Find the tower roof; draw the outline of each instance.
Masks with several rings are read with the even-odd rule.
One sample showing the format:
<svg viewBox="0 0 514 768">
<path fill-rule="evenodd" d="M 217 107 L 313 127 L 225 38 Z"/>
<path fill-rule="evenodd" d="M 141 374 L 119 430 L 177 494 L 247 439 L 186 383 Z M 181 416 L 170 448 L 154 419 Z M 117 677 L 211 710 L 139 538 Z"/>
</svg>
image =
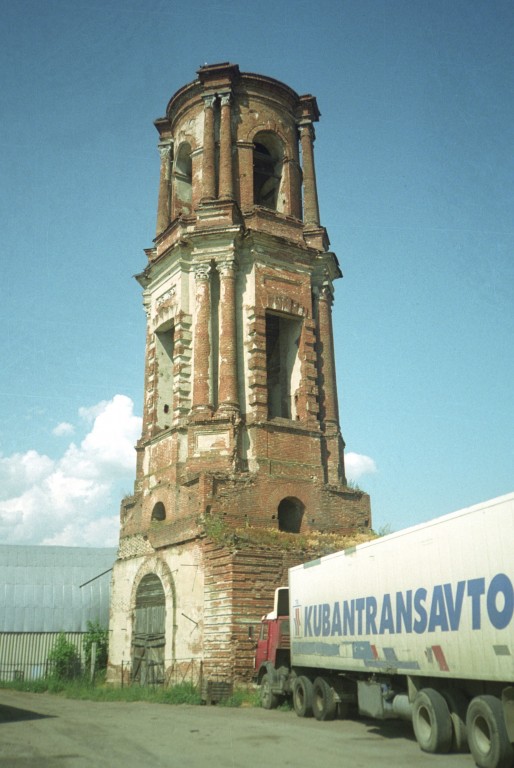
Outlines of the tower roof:
<svg viewBox="0 0 514 768">
<path fill-rule="evenodd" d="M 175 92 L 168 103 L 165 116 L 155 121 L 156 126 L 161 133 L 161 127 L 174 117 L 185 103 L 203 94 L 220 94 L 237 86 L 275 94 L 279 98 L 288 102 L 299 119 L 308 117 L 312 121 L 318 121 L 321 114 L 317 105 L 316 98 L 309 94 L 301 96 L 294 90 L 284 83 L 272 77 L 250 72 L 241 72 L 238 65 L 226 62 L 209 65 L 205 64 L 197 70 L 198 78 L 182 87 Z"/>
</svg>

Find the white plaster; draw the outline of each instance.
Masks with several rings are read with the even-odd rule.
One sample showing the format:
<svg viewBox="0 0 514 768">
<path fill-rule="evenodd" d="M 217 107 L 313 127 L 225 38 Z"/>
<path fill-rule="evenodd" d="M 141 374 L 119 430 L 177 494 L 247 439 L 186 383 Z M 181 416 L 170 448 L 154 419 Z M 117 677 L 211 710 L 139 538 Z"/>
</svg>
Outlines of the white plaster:
<svg viewBox="0 0 514 768">
<path fill-rule="evenodd" d="M 178 457 L 180 462 L 186 462 L 188 455 L 188 435 L 182 432 L 178 432 Z"/>
<path fill-rule="evenodd" d="M 223 455 L 226 455 L 230 440 L 228 431 L 224 430 L 218 430 L 210 432 L 204 432 L 196 434 L 195 439 L 195 454 L 203 452 L 216 451 Z"/>
<path fill-rule="evenodd" d="M 111 665 L 117 666 L 131 661 L 132 653 L 131 649 L 136 589 L 141 578 L 148 573 L 156 573 L 163 583 L 166 605 L 165 634 L 165 666 L 169 667 L 175 661 L 201 660 L 202 656 L 204 625 L 204 574 L 202 549 L 197 543 L 192 543 L 179 547 L 173 547 L 150 556 L 135 557 L 125 560 L 118 560 L 114 565 L 111 596 L 109 661 Z"/>
</svg>

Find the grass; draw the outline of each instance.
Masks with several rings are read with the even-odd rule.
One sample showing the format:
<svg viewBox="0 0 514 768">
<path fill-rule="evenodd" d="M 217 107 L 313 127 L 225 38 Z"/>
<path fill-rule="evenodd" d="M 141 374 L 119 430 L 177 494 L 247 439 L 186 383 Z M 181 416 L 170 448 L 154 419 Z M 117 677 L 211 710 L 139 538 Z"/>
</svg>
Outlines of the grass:
<svg viewBox="0 0 514 768">
<path fill-rule="evenodd" d="M 167 687 L 157 687 L 132 685 L 121 688 L 106 685 L 103 681 L 91 683 L 88 679 L 62 680 L 50 677 L 45 679 L 29 681 L 18 681 L 0 682 L 0 688 L 35 693 L 48 693 L 62 696 L 66 698 L 104 702 L 121 701 L 130 702 L 141 701 L 173 705 L 187 704 L 194 705 L 202 705 L 202 698 L 199 689 L 190 683 L 183 683 Z M 219 702 L 219 706 L 230 707 L 256 707 L 260 705 L 258 691 L 248 687 L 235 688 L 231 696 L 224 700 Z"/>
<path fill-rule="evenodd" d="M 260 707 L 260 699 L 259 690 L 257 689 L 236 688 L 228 698 L 220 701 L 218 706 L 227 707 Z"/>
</svg>

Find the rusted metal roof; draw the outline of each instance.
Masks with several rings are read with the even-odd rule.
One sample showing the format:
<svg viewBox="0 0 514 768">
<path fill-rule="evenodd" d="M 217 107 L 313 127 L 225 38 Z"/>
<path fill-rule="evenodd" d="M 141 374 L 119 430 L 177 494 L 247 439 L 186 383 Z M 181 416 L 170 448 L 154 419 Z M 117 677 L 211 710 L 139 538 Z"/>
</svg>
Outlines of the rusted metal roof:
<svg viewBox="0 0 514 768">
<path fill-rule="evenodd" d="M 45 546 L 0 545 L 0 632 L 76 632 L 87 631 L 87 621 L 98 621 L 104 626 L 108 626 L 111 572 L 117 553 L 116 548 L 92 548 Z"/>
</svg>

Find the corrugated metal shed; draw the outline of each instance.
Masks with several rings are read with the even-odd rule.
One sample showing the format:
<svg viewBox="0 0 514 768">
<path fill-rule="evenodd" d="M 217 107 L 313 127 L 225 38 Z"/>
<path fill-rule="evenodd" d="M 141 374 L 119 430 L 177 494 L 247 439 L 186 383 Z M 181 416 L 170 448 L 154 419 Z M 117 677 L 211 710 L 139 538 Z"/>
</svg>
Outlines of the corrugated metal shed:
<svg viewBox="0 0 514 768">
<path fill-rule="evenodd" d="M 86 632 L 88 621 L 99 621 L 102 626 L 108 627 L 111 572 L 117 553 L 116 548 L 88 548 L 49 546 L 0 545 L 0 632 L 18 633 L 29 632 Z"/>
</svg>

